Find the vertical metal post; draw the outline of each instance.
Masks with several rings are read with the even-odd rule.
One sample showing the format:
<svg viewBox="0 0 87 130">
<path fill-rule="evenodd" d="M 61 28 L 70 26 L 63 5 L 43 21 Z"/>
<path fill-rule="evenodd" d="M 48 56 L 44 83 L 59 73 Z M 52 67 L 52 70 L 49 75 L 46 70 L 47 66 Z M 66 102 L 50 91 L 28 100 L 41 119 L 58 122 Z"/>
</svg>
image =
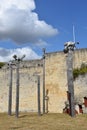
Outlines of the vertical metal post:
<svg viewBox="0 0 87 130">
<path fill-rule="evenodd" d="M 68 85 L 69 99 L 70 110 L 70 114 L 73 118 L 75 115 L 75 110 L 74 97 L 74 90 L 73 77 L 73 51 L 71 50 L 69 50 L 67 58 L 67 71 Z"/>
<path fill-rule="evenodd" d="M 37 82 L 38 80 L 37 85 L 38 83 L 37 87 L 37 91 L 38 103 L 38 113 L 39 117 L 41 114 L 40 101 L 40 77 L 41 76 L 37 75 Z"/>
<path fill-rule="evenodd" d="M 16 116 L 18 119 L 19 111 L 19 62 L 17 60 L 16 67 Z"/>
<path fill-rule="evenodd" d="M 48 113 L 48 99 L 49 101 L 48 93 L 48 88 L 46 91 L 45 101 L 46 99 L 46 112 L 44 113 Z"/>
<path fill-rule="evenodd" d="M 9 93 L 8 106 L 8 115 L 11 115 L 12 111 L 11 113 L 12 105 L 12 75 L 13 77 L 12 73 L 13 75 L 12 70 L 12 66 L 13 65 L 9 64 Z"/>
<path fill-rule="evenodd" d="M 25 56 L 24 54 L 21 58 L 17 58 L 17 55 L 14 55 L 13 58 L 15 59 L 16 71 L 16 105 L 15 110 L 16 116 L 18 119 L 19 113 L 19 65 L 21 61 L 22 61 Z"/>
<path fill-rule="evenodd" d="M 45 114 L 45 48 L 43 48 L 43 114 Z"/>
</svg>

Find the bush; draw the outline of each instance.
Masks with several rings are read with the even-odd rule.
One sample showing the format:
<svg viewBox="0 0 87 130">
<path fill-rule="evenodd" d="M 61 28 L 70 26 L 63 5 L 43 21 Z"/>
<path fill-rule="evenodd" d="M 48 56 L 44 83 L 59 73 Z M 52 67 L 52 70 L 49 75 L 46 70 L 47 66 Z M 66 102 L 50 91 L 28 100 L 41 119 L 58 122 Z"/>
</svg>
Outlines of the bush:
<svg viewBox="0 0 87 130">
<path fill-rule="evenodd" d="M 87 65 L 83 64 L 82 64 L 80 68 L 75 68 L 73 71 L 73 76 L 75 80 L 79 75 L 83 75 L 87 73 Z"/>
<path fill-rule="evenodd" d="M 79 75 L 79 69 L 77 68 L 73 70 L 73 75 L 74 79 L 78 77 Z"/>
<path fill-rule="evenodd" d="M 0 62 L 0 68 L 1 68 L 6 64 L 4 62 Z"/>
</svg>

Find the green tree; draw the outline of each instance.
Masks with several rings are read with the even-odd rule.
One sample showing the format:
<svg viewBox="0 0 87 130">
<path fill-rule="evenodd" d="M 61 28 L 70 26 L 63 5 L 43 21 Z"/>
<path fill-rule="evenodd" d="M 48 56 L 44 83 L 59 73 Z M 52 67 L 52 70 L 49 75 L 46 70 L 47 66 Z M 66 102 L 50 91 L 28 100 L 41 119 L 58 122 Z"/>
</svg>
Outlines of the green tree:
<svg viewBox="0 0 87 130">
<path fill-rule="evenodd" d="M 0 68 L 1 68 L 6 64 L 4 62 L 0 62 Z"/>
<path fill-rule="evenodd" d="M 86 65 L 82 63 L 81 67 L 79 68 L 75 68 L 73 71 L 73 76 L 75 80 L 79 75 L 83 75 L 87 73 L 87 65 Z"/>
</svg>

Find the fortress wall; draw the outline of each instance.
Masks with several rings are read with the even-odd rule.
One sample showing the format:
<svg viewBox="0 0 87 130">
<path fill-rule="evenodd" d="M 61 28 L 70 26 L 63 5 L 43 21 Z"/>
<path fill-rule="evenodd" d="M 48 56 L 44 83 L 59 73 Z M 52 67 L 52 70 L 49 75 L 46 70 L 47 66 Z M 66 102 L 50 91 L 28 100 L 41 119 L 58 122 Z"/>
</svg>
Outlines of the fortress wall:
<svg viewBox="0 0 87 130">
<path fill-rule="evenodd" d="M 67 101 L 67 93 L 68 89 L 67 82 L 67 71 L 66 62 L 67 54 L 65 54 L 62 52 L 53 52 L 55 53 L 50 53 L 46 54 L 46 81 L 45 85 L 46 83 L 46 88 L 49 92 L 48 94 L 49 98 L 48 107 L 49 107 L 49 111 L 54 112 L 63 112 L 63 109 L 65 105 L 65 101 Z M 82 62 L 83 63 L 87 64 L 87 49 L 82 49 L 74 51 L 73 60 L 73 68 L 81 67 Z M 80 78 L 75 81 L 74 82 L 75 98 L 76 96 L 79 100 L 79 93 L 82 93 L 80 92 L 84 93 L 85 93 L 84 95 L 83 93 L 84 97 L 86 93 L 84 92 L 87 90 L 87 86 L 86 88 L 87 83 L 85 79 L 83 80 L 80 79 L 84 79 L 80 77 L 78 77 Z"/>
<path fill-rule="evenodd" d="M 78 49 L 80 50 L 76 50 L 74 53 L 74 64 L 73 62 L 74 66 L 72 67 L 77 68 L 78 67 L 79 69 L 82 63 L 83 63 L 87 64 L 87 49 Z"/>
<path fill-rule="evenodd" d="M 66 62 L 65 58 L 66 60 L 64 53 L 62 52 L 58 53 L 60 52 L 56 52 L 54 53 L 50 53 L 46 55 L 46 90 L 47 88 L 49 93 L 48 94 L 49 100 L 48 105 L 49 111 L 54 112 L 63 112 L 63 107 L 64 109 L 65 105 L 64 103 L 67 99 L 66 93 L 67 89 L 66 82 L 67 84 L 66 79 Z"/>
<path fill-rule="evenodd" d="M 42 81 L 42 68 L 40 67 L 37 67 L 33 68 L 29 70 L 28 68 L 21 71 L 24 71 L 20 73 L 20 77 L 21 75 L 20 80 L 20 84 L 21 82 L 20 87 L 20 111 L 37 111 L 37 76 L 33 75 L 35 72 L 39 72 L 41 76 L 40 75 L 40 80 Z M 41 105 L 42 103 L 42 82 L 41 82 L 41 87 L 40 85 L 41 89 L 40 87 L 41 91 Z M 41 108 L 42 110 L 42 107 Z"/>
<path fill-rule="evenodd" d="M 87 74 L 83 75 L 81 75 L 74 81 L 75 91 L 75 100 L 79 102 L 79 104 L 83 102 L 83 98 L 86 97 L 87 97 Z"/>
<path fill-rule="evenodd" d="M 63 108 L 65 107 L 65 101 L 67 101 L 67 78 L 66 57 L 67 55 L 62 52 L 54 52 L 52 53 L 46 53 L 45 66 L 45 79 L 46 95 L 48 99 L 46 101 L 46 110 L 47 108 L 49 112 L 63 112 Z M 34 73 L 39 72 L 40 74 L 41 82 L 41 111 L 43 106 L 42 105 L 43 101 L 42 96 L 43 98 L 43 77 L 42 60 L 34 60 L 30 61 L 24 61 L 20 66 L 20 106 L 19 105 L 20 111 L 37 111 L 37 81 L 36 76 L 33 75 Z M 0 112 L 7 112 L 8 110 L 8 97 L 9 79 L 9 69 L 7 69 L 3 68 L 5 69 L 0 69 Z M 79 49 L 81 50 L 76 50 L 74 53 L 74 65 L 73 63 L 74 68 L 79 67 L 80 67 L 82 63 L 87 63 L 87 49 Z M 82 93 L 86 92 L 87 86 L 86 88 L 87 82 L 85 78 L 84 80 L 80 77 L 75 81 L 74 82 L 75 96 L 80 95 L 78 94 L 82 92 Z M 16 87 L 16 71 L 14 68 L 13 75 L 13 89 L 12 93 L 13 95 L 12 99 L 13 101 L 12 110 L 15 111 L 15 105 Z M 86 95 L 86 93 L 82 95 Z"/>
<path fill-rule="evenodd" d="M 40 65 L 39 67 L 23 68 L 20 69 L 20 92 L 19 96 L 20 98 L 19 103 L 20 101 L 19 106 L 19 110 L 22 111 L 37 111 L 37 76 L 32 75 L 36 72 L 39 72 L 41 76 L 40 79 L 42 81 L 42 68 Z M 5 70 L 0 70 L 0 81 L 1 79 L 0 86 L 0 112 L 7 112 L 8 110 L 8 99 L 9 83 L 9 68 L 7 71 L 7 69 Z M 12 109 L 13 113 L 15 111 L 16 95 L 16 71 L 14 68 L 13 75 L 13 83 L 12 90 L 13 88 L 12 93 Z M 42 104 L 42 82 L 41 83 L 41 106 Z M 41 109 L 42 111 L 42 106 Z"/>
<path fill-rule="evenodd" d="M 3 112 L 5 109 L 7 112 L 7 106 L 8 92 L 8 74 L 7 70 L 1 70 L 0 68 L 0 112 Z"/>
</svg>

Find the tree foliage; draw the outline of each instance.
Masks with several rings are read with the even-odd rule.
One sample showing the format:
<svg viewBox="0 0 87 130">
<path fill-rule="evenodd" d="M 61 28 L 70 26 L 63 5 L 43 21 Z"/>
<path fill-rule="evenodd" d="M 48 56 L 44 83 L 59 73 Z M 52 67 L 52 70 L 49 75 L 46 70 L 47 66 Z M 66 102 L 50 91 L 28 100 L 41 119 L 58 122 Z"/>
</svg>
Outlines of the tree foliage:
<svg viewBox="0 0 87 130">
<path fill-rule="evenodd" d="M 87 65 L 83 64 L 82 64 L 80 68 L 75 68 L 73 71 L 73 76 L 75 80 L 79 75 L 83 75 L 87 73 Z"/>
<path fill-rule="evenodd" d="M 1 68 L 6 64 L 4 62 L 0 62 L 0 68 Z"/>
</svg>

